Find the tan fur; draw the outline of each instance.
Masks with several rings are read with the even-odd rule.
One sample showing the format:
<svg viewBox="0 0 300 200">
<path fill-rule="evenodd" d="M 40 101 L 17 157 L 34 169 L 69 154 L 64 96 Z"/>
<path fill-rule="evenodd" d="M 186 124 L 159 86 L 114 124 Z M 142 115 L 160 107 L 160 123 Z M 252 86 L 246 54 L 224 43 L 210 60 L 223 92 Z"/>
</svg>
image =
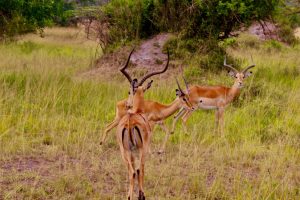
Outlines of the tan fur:
<svg viewBox="0 0 300 200">
<path fill-rule="evenodd" d="M 119 114 L 124 114 L 120 119 L 118 123 L 116 134 L 122 157 L 128 169 L 129 182 L 130 182 L 128 194 L 128 199 L 133 199 L 134 184 L 136 175 L 138 179 L 139 191 L 139 198 L 144 198 L 144 191 L 143 187 L 144 183 L 144 173 L 145 157 L 149 150 L 149 146 L 151 134 L 151 128 L 148 121 L 147 117 L 143 114 L 144 110 L 144 89 L 140 86 L 137 90 L 134 95 L 130 94 L 131 95 L 129 99 L 132 99 L 132 105 L 129 104 L 130 110 L 121 110 L 116 112 Z M 117 104 L 118 108 L 126 108 L 128 105 L 126 105 L 127 101 L 124 100 Z M 139 165 L 137 169 L 135 167 L 135 161 L 138 161 Z M 137 154 L 137 156 L 134 155 Z"/>
<path fill-rule="evenodd" d="M 144 113 L 147 117 L 153 129 L 155 123 L 159 125 L 166 133 L 166 135 L 162 146 L 159 152 L 161 153 L 165 150 L 166 143 L 170 134 L 169 130 L 164 123 L 165 119 L 172 115 L 181 108 L 187 108 L 187 110 L 191 109 L 193 105 L 189 100 L 189 97 L 186 95 L 185 97 L 187 101 L 183 101 L 183 97 L 177 97 L 171 104 L 167 105 L 162 104 L 158 102 L 146 100 L 145 99 L 142 103 L 137 97 L 142 95 L 138 92 L 134 101 L 138 103 L 130 109 L 132 113 Z M 117 102 L 116 114 L 114 121 L 107 125 L 103 135 L 101 143 L 104 143 L 107 135 L 110 130 L 117 126 L 120 120 L 127 112 L 127 99 Z"/>
<path fill-rule="evenodd" d="M 245 73 L 235 73 L 235 82 L 231 88 L 223 86 L 202 86 L 196 85 L 189 87 L 189 99 L 192 104 L 199 109 L 216 109 L 216 124 L 218 131 L 223 134 L 224 124 L 224 111 L 226 106 L 231 103 L 234 99 L 238 97 L 240 93 L 240 89 L 242 88 L 245 77 Z M 189 110 L 181 110 L 176 116 L 173 122 L 171 133 L 173 133 L 175 129 L 175 126 L 179 118 L 181 118 L 185 128 L 187 120 L 191 115 L 193 111 Z"/>
</svg>

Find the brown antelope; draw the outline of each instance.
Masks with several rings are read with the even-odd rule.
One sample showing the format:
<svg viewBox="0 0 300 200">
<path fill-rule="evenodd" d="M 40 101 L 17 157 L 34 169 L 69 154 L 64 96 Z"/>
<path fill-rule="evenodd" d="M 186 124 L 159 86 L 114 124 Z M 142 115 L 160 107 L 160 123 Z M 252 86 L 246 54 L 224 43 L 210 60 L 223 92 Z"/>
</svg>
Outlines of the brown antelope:
<svg viewBox="0 0 300 200">
<path fill-rule="evenodd" d="M 165 105 L 158 102 L 146 100 L 144 102 L 144 113 L 148 119 L 152 129 L 155 124 L 158 124 L 166 133 L 166 135 L 162 147 L 159 151 L 159 153 L 165 152 L 164 151 L 170 132 L 166 126 L 164 122 L 165 119 L 172 115 L 181 108 L 185 108 L 187 110 L 193 109 L 192 105 L 187 94 L 183 92 L 176 78 L 176 82 L 179 89 L 176 89 L 176 94 L 177 98 L 169 105 Z M 121 118 L 126 114 L 128 109 L 130 109 L 130 98 L 122 100 L 117 102 L 116 115 L 114 121 L 109 124 L 106 128 L 103 135 L 102 139 L 101 144 L 105 141 L 107 134 L 110 130 L 117 126 Z M 168 60 L 165 69 L 168 67 L 169 59 L 169 52 L 168 54 Z M 131 112 L 136 112 L 135 110 Z M 132 79 L 128 79 L 129 81 Z"/>
<path fill-rule="evenodd" d="M 144 168 L 145 158 L 148 151 L 152 131 L 147 117 L 144 113 L 145 111 L 144 92 L 151 87 L 152 79 L 145 88 L 142 85 L 146 80 L 152 76 L 162 73 L 166 71 L 168 67 L 168 62 L 165 68 L 161 71 L 151 73 L 147 75 L 140 81 L 136 79 L 132 79 L 126 71 L 133 50 L 132 50 L 125 65 L 121 70 L 124 76 L 127 78 L 131 85 L 129 97 L 124 105 L 128 107 L 124 114 L 118 122 L 117 131 L 117 138 L 119 145 L 122 157 L 126 164 L 128 168 L 129 179 L 130 183 L 128 194 L 128 199 L 131 200 L 133 199 L 134 182 L 136 174 L 137 176 L 139 188 L 139 195 L 138 199 L 143 200 L 145 199 L 143 186 L 144 182 Z M 135 168 L 135 159 L 139 162 L 137 170 Z"/>
<path fill-rule="evenodd" d="M 134 82 L 131 86 L 131 91 L 135 92 L 129 94 L 132 95 L 132 107 L 135 111 L 132 110 L 123 116 L 120 121 L 117 127 L 117 141 L 118 141 L 122 157 L 126 164 L 128 169 L 128 173 L 129 179 L 130 184 L 128 194 L 128 200 L 133 199 L 133 193 L 136 174 L 138 179 L 139 191 L 139 195 L 138 199 L 141 200 L 145 199 L 143 186 L 144 178 L 144 169 L 145 157 L 148 151 L 150 141 L 151 133 L 151 129 L 147 117 L 143 115 L 144 95 L 144 88 L 140 86 L 135 89 L 134 86 Z M 135 160 L 138 160 L 139 164 L 137 170 L 135 167 Z"/>
<path fill-rule="evenodd" d="M 143 200 L 145 199 L 143 186 L 144 182 L 144 170 L 145 158 L 148 151 L 150 141 L 151 133 L 151 129 L 147 117 L 141 112 L 133 113 L 134 112 L 129 112 L 121 118 L 117 127 L 117 141 L 118 141 L 122 157 L 126 164 L 128 169 L 128 173 L 129 179 L 130 184 L 128 194 L 128 199 L 131 200 L 133 199 L 133 193 L 135 181 L 135 177 L 137 176 L 139 188 L 139 195 L 138 199 Z M 144 88 L 138 87 L 133 97 L 133 107 L 142 112 L 144 89 Z M 135 167 L 135 161 L 138 160 L 137 169 Z M 135 104 L 136 100 L 138 100 L 138 104 Z"/>
<path fill-rule="evenodd" d="M 106 138 L 108 132 L 113 128 L 117 126 L 120 120 L 123 116 L 127 114 L 128 110 L 130 111 L 128 112 L 137 112 L 136 108 L 137 109 L 139 109 L 143 108 L 144 110 L 144 105 L 143 106 L 135 106 L 133 109 L 133 98 L 136 91 L 139 87 L 143 89 L 143 92 L 150 88 L 153 81 L 154 80 L 149 81 L 146 87 L 141 86 L 146 80 L 152 76 L 163 73 L 167 70 L 169 63 L 169 51 L 168 54 L 168 58 L 167 63 L 163 70 L 161 71 L 154 72 L 147 75 L 146 75 L 139 83 L 137 79 L 132 79 L 130 75 L 126 72 L 126 68 L 128 67 L 130 60 L 130 58 L 134 50 L 134 48 L 130 53 L 126 63 L 123 68 L 119 69 L 127 79 L 131 85 L 128 98 L 117 102 L 116 113 L 115 119 L 111 123 L 107 125 L 105 130 L 101 141 L 100 144 L 103 144 Z M 140 99 L 136 99 L 135 104 L 137 105 L 139 100 Z M 144 104 L 144 100 L 143 99 L 143 104 Z"/>
<path fill-rule="evenodd" d="M 150 126 L 146 118 L 141 114 L 134 114 L 128 113 L 121 119 L 118 125 L 117 130 L 117 139 L 119 144 L 122 157 L 126 164 L 128 169 L 128 174 L 130 183 L 128 195 L 128 199 L 133 199 L 134 180 L 137 174 L 137 176 L 139 187 L 139 199 L 145 199 L 143 186 L 144 180 L 144 169 L 145 157 L 148 151 L 150 141 L 151 133 Z M 135 160 L 137 159 L 139 163 L 137 170 L 135 167 Z"/>
<path fill-rule="evenodd" d="M 231 88 L 223 86 L 203 86 L 195 85 L 187 88 L 187 94 L 188 92 L 190 102 L 194 105 L 199 109 L 216 109 L 216 124 L 217 130 L 223 133 L 224 125 L 224 110 L 227 105 L 231 103 L 234 99 L 238 97 L 240 93 L 240 90 L 243 86 L 244 79 L 250 76 L 252 72 L 248 70 L 256 66 L 254 64 L 250 65 L 241 71 L 239 71 L 230 65 L 226 63 L 226 56 L 224 62 L 224 66 L 229 69 L 228 74 L 235 79 L 233 86 Z M 179 112 L 175 117 L 172 128 L 171 133 L 174 133 L 175 125 L 179 118 L 181 117 L 185 128 L 187 120 L 193 111 L 182 108 Z"/>
</svg>

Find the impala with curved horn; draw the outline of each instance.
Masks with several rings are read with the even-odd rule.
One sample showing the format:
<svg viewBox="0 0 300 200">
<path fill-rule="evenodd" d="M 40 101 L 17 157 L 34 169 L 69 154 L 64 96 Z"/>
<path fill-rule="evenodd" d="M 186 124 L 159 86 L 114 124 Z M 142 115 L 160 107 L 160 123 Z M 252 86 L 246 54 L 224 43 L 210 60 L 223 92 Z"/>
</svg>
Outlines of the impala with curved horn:
<svg viewBox="0 0 300 200">
<path fill-rule="evenodd" d="M 127 79 L 131 85 L 131 89 L 129 93 L 129 97 L 127 100 L 126 105 L 128 109 L 131 109 L 131 112 L 141 112 L 135 109 L 139 108 L 143 108 L 145 106 L 136 106 L 140 103 L 137 97 L 140 95 L 136 95 L 135 107 L 133 107 L 133 99 L 134 95 L 137 91 L 142 92 L 144 92 L 150 88 L 153 82 L 153 80 L 147 83 L 147 84 L 144 88 L 143 84 L 146 80 L 155 75 L 161 74 L 165 72 L 168 68 L 169 64 L 169 50 L 168 53 L 168 58 L 167 62 L 165 66 L 161 71 L 157 71 L 150 73 L 146 75 L 139 81 L 136 78 L 132 79 L 130 75 L 126 72 L 126 68 L 128 67 L 130 60 L 130 58 L 134 50 L 134 48 L 130 53 L 126 63 L 123 68 L 120 69 L 120 70 Z"/>
<path fill-rule="evenodd" d="M 134 95 L 130 95 L 128 99 L 120 100 L 122 101 L 117 102 L 116 111 L 116 115 L 114 121 L 107 125 L 102 138 L 100 145 L 104 143 L 108 133 L 110 130 L 117 126 L 121 118 L 127 113 L 128 109 L 132 112 L 137 112 L 137 110 L 143 108 L 142 112 L 147 116 L 150 123 L 152 130 L 155 124 L 157 124 L 165 131 L 166 135 L 162 146 L 158 153 L 163 153 L 170 133 L 169 129 L 165 126 L 164 120 L 179 110 L 179 109 L 184 107 L 187 110 L 193 109 L 193 106 L 189 100 L 189 96 L 182 90 L 176 78 L 177 87 L 176 92 L 177 98 L 173 102 L 168 105 L 165 105 L 158 102 L 146 100 L 143 101 L 143 107 L 139 102 L 138 95 L 136 95 L 136 100 L 133 99 Z M 139 86 L 137 79 L 132 80 L 129 74 L 125 70 L 129 62 L 129 58 L 126 64 L 121 70 L 125 77 L 127 77 L 128 81 L 131 81 L 132 88 L 129 94 L 134 94 Z M 154 75 L 164 73 L 167 69 L 169 61 L 169 51 L 168 53 L 168 59 L 167 63 L 165 67 L 162 71 L 152 73 L 149 75 Z M 145 77 L 150 77 L 147 74 L 140 82 L 141 85 L 146 81 Z M 150 88 L 152 82 L 151 80 L 143 90 Z M 135 102 L 133 106 L 133 101 Z"/>
<path fill-rule="evenodd" d="M 144 182 L 144 166 L 146 154 L 147 154 L 150 141 L 151 133 L 151 128 L 149 122 L 147 118 L 144 114 L 144 91 L 150 88 L 152 81 L 149 82 L 147 87 L 145 89 L 142 85 L 147 79 L 156 74 L 155 73 L 151 73 L 144 77 L 139 83 L 137 79 L 132 79 L 130 75 L 125 71 L 129 64 L 130 58 L 134 50 L 134 48 L 130 54 L 124 67 L 120 70 L 126 78 L 127 78 L 131 85 L 128 100 L 130 100 L 129 104 L 127 104 L 130 108 L 130 110 L 125 111 L 126 113 L 120 120 L 118 124 L 117 131 L 117 141 L 118 141 L 122 157 L 125 162 L 128 169 L 128 172 L 130 184 L 128 194 L 128 200 L 132 200 L 133 196 L 135 177 L 137 176 L 139 188 L 139 193 L 138 200 L 144 200 L 145 198 L 143 186 Z M 139 162 L 137 170 L 135 167 L 135 160 Z"/>
<path fill-rule="evenodd" d="M 189 87 L 186 82 L 187 88 L 187 94 L 188 92 L 190 102 L 194 105 L 199 109 L 216 109 L 216 126 L 221 133 L 223 133 L 224 125 L 224 110 L 226 106 L 232 102 L 235 98 L 239 96 L 240 90 L 243 86 L 244 79 L 250 76 L 252 72 L 248 70 L 256 66 L 253 64 L 240 71 L 234 68 L 233 66 L 226 63 L 226 56 L 224 62 L 224 66 L 229 69 L 228 74 L 235 79 L 233 86 L 231 88 L 223 86 L 202 86 L 196 85 Z M 192 113 L 192 110 L 187 110 L 183 108 L 178 113 L 175 117 L 172 128 L 171 133 L 174 133 L 175 125 L 179 118 L 181 118 L 185 128 L 187 120 Z M 252 58 L 251 56 L 252 64 L 253 62 Z"/>
</svg>

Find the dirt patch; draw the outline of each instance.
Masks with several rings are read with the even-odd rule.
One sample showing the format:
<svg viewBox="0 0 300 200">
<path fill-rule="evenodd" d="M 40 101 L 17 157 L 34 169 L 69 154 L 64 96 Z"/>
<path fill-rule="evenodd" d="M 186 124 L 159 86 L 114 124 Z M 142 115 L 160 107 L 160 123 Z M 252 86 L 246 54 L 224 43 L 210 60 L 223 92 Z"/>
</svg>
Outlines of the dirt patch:
<svg viewBox="0 0 300 200">
<path fill-rule="evenodd" d="M 98 160 L 100 155 L 94 155 L 74 157 L 62 153 L 53 157 L 42 153 L 30 156 L 20 155 L 8 160 L 0 160 L 0 199 L 3 199 L 5 194 L 7 195 L 16 192 L 12 197 L 15 199 L 24 199 L 24 195 L 31 194 L 32 191 L 41 189 L 50 194 L 54 192 L 54 190 L 59 193 L 60 192 L 64 195 L 68 193 L 75 193 L 77 186 L 84 190 L 87 183 L 97 185 L 90 190 L 99 190 L 101 194 L 110 194 L 115 188 L 116 182 L 126 186 L 126 170 L 124 170 L 123 162 L 117 162 L 112 170 L 108 162 L 112 157 L 116 157 L 116 160 L 120 161 L 118 155 L 118 149 L 114 149 L 101 153 L 102 160 Z M 122 190 L 122 195 L 126 192 Z M 62 185 L 55 185 L 64 183 Z"/>
<path fill-rule="evenodd" d="M 278 29 L 274 23 L 265 21 L 261 21 L 263 22 L 255 22 L 248 28 L 248 32 L 253 35 L 256 35 L 259 39 L 263 40 L 272 39 L 280 41 L 281 40 L 278 33 Z"/>
<path fill-rule="evenodd" d="M 15 185 L 19 183 L 36 187 L 40 185 L 45 180 L 49 181 L 57 178 L 59 172 L 63 171 L 67 169 L 72 169 L 79 161 L 79 160 L 72 158 L 68 156 L 59 156 L 51 158 L 47 158 L 46 156 L 40 155 L 34 155 L 36 156 L 21 157 L 17 157 L 11 160 L 0 162 L 0 174 L 2 174 L 2 179 L 0 179 L 0 188 L 7 190 Z"/>
<path fill-rule="evenodd" d="M 151 69 L 155 69 L 159 67 L 161 67 L 162 63 L 167 60 L 167 55 L 162 52 L 162 48 L 165 43 L 169 38 L 170 34 L 162 33 L 163 34 L 159 34 L 148 40 L 144 41 L 132 56 L 131 59 L 132 64 L 138 67 L 146 67 Z"/>
<path fill-rule="evenodd" d="M 78 162 L 76 159 L 66 156 L 59 156 L 52 158 L 46 158 L 45 156 L 39 155 L 38 156 L 20 157 L 14 158 L 14 159 L 7 162 L 0 163 L 0 169 L 6 171 L 16 171 L 20 172 L 29 171 L 35 171 L 41 169 L 47 169 L 51 163 L 53 168 L 53 164 L 55 164 L 57 168 L 63 169 L 64 168 L 64 164 L 72 164 L 72 165 Z"/>
<path fill-rule="evenodd" d="M 132 73 L 137 74 L 142 74 L 163 68 L 167 60 L 167 55 L 164 53 L 162 51 L 163 46 L 168 39 L 169 39 L 171 35 L 167 33 L 162 33 L 144 41 L 137 47 L 136 47 L 134 52 L 131 57 L 130 65 L 135 67 Z M 121 48 L 116 51 L 112 53 L 108 53 L 104 55 L 96 61 L 95 68 L 83 73 L 82 76 L 90 78 L 101 77 L 106 76 L 110 78 L 118 74 L 119 74 L 118 69 L 125 63 L 129 53 L 132 47 L 128 47 Z"/>
</svg>

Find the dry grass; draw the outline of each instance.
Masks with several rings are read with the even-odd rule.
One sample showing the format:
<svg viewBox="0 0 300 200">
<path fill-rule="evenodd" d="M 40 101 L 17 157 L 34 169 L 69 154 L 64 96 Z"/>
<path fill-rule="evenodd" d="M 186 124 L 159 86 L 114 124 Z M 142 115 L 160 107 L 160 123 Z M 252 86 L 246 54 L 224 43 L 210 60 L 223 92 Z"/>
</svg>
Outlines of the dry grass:
<svg viewBox="0 0 300 200">
<path fill-rule="evenodd" d="M 296 28 L 295 33 L 296 38 L 300 39 L 300 28 Z"/>
<path fill-rule="evenodd" d="M 115 139 L 114 131 L 109 135 L 108 142 L 101 148 L 99 143 L 104 126 L 113 119 L 115 102 L 126 97 L 127 85 L 116 81 L 107 82 L 88 80 L 80 80 L 72 78 L 80 71 L 88 69 L 94 55 L 94 46 L 68 36 L 70 29 L 55 28 L 46 31 L 46 37 L 42 39 L 32 35 L 25 36 L 21 42 L 0 46 L 0 173 L 0 199 L 124 199 L 127 191 L 127 171 L 122 161 Z M 147 199 L 300 199 L 300 169 L 300 86 L 300 65 L 299 46 L 293 48 L 271 43 L 264 43 L 258 48 L 252 48 L 245 45 L 227 50 L 233 57 L 240 58 L 243 65 L 247 65 L 251 53 L 257 65 L 253 77 L 248 79 L 239 101 L 228 107 L 226 111 L 226 133 L 224 138 L 214 133 L 214 114 L 210 111 L 197 111 L 188 122 L 188 133 L 182 132 L 181 123 L 177 126 L 175 134 L 171 136 L 166 154 L 159 156 L 155 154 L 147 156 L 145 190 Z M 155 84 L 147 94 L 146 98 L 168 103 L 175 98 L 175 83 L 160 81 L 156 77 Z M 231 85 L 232 80 L 223 73 L 217 74 L 209 73 L 198 79 L 198 83 Z M 163 132 L 157 128 L 152 139 L 152 150 L 157 150 L 163 139 Z"/>
</svg>

